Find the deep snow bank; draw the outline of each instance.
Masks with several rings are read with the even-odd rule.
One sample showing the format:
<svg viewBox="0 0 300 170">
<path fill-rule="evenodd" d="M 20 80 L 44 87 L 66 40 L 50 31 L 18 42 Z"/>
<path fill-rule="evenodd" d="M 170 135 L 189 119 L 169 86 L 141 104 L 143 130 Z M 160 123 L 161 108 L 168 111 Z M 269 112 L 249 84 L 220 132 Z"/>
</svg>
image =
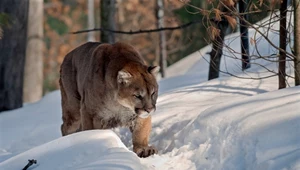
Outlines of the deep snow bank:
<svg viewBox="0 0 300 170">
<path fill-rule="evenodd" d="M 95 130 L 91 131 L 82 132 L 59 138 L 50 142 L 34 148 L 20 154 L 5 161 L 0 164 L 0 169 L 11 170 L 22 169 L 27 163 L 29 159 L 37 159 L 37 165 L 32 165 L 37 169 L 47 170 L 62 169 L 60 170 L 73 169 L 93 169 L 118 170 L 116 169 L 129 170 L 144 169 L 135 153 L 129 151 L 112 130 Z"/>
<path fill-rule="evenodd" d="M 296 170 L 300 168 L 300 99 L 300 86 L 243 98 L 232 98 L 226 102 L 208 107 L 204 110 L 200 103 L 198 107 L 181 109 L 178 107 L 173 106 L 171 110 L 163 115 L 154 115 L 153 138 L 151 141 L 160 147 L 160 156 L 156 156 L 142 161 L 150 169 L 162 169 L 172 167 L 179 167 L 179 169 L 237 170 L 280 170 L 285 169 Z M 181 98 L 182 103 L 181 108 L 190 101 L 194 100 L 196 96 L 191 93 L 184 95 L 185 99 Z M 200 101 L 202 97 L 198 96 Z"/>
</svg>

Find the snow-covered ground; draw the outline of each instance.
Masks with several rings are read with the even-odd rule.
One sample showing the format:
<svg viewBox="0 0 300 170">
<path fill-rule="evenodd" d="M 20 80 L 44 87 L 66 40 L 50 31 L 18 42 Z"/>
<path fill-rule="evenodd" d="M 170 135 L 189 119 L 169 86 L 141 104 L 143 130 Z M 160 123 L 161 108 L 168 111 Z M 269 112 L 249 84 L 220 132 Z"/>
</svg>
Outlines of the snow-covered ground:
<svg viewBox="0 0 300 170">
<path fill-rule="evenodd" d="M 111 130 L 97 130 L 82 132 L 61 138 L 60 130 L 61 120 L 60 91 L 56 91 L 47 95 L 39 102 L 25 105 L 23 108 L 0 113 L 0 169 L 10 170 L 21 169 L 26 165 L 29 159 L 37 159 L 37 165 L 33 165 L 31 169 L 51 170 L 56 169 L 145 169 L 164 170 L 168 169 L 247 170 L 296 170 L 300 169 L 300 87 L 292 87 L 277 91 L 278 86 L 277 77 L 259 80 L 247 79 L 240 79 L 222 74 L 219 79 L 207 81 L 208 57 L 205 53 L 210 51 L 210 45 L 168 68 L 168 74 L 171 78 L 159 80 L 160 87 L 157 110 L 153 115 L 153 126 L 150 143 L 158 148 L 159 154 L 146 158 L 139 158 L 132 152 L 131 135 L 128 129 L 122 128 Z M 263 77 L 271 74 L 261 67 L 255 64 L 246 72 L 242 72 L 240 68 L 240 62 L 229 58 L 223 58 L 221 68 L 239 76 L 248 77 Z M 259 52 L 263 54 L 270 54 L 275 51 L 265 40 L 259 40 Z M 227 36 L 227 44 L 236 51 L 240 49 L 239 40 L 235 38 L 237 34 Z M 270 69 L 277 69 L 276 63 L 269 63 L 260 59 L 252 61 L 266 65 Z M 278 35 L 270 32 L 269 36 L 275 44 L 278 43 Z M 254 37 L 254 30 L 250 29 L 249 35 Z M 288 67 L 287 71 L 293 73 L 292 67 Z M 254 46 L 251 46 L 251 52 L 255 54 Z M 293 79 L 288 82 L 293 86 Z M 228 52 L 224 55 L 233 55 Z"/>
</svg>

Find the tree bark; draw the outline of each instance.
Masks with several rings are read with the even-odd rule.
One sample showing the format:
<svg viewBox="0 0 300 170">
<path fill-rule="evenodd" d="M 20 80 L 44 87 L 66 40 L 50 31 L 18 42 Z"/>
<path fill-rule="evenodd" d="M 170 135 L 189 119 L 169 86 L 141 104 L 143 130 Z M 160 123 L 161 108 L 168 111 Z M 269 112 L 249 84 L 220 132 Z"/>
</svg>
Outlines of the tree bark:
<svg viewBox="0 0 300 170">
<path fill-rule="evenodd" d="M 27 43 L 26 54 L 25 67 L 24 76 L 23 97 L 23 102 L 36 102 L 42 97 L 43 93 L 43 0 L 30 0 L 29 3 L 29 7 L 27 35 Z"/>
<path fill-rule="evenodd" d="M 286 27 L 286 22 L 287 4 L 287 0 L 283 0 L 280 7 L 280 48 L 286 51 L 286 40 L 287 36 Z M 286 53 L 281 51 L 279 53 L 279 66 L 278 71 L 279 85 L 279 89 L 286 88 Z"/>
<path fill-rule="evenodd" d="M 100 13 L 101 17 L 101 27 L 104 28 L 108 29 L 115 30 L 115 8 L 116 0 L 101 0 L 101 9 Z M 109 32 L 101 32 L 101 42 L 106 43 L 113 43 L 115 42 L 115 38 L 113 33 Z"/>
<path fill-rule="evenodd" d="M 211 19 L 213 26 L 220 30 L 220 31 L 219 35 L 212 39 L 212 51 L 209 53 L 210 55 L 209 71 L 208 80 L 211 80 L 219 77 L 220 67 L 221 62 L 221 58 L 223 53 L 224 39 L 229 26 L 229 24 L 228 20 L 224 17 L 222 17 L 220 21 L 216 19 Z M 228 16 L 231 16 L 230 11 L 236 11 L 235 10 L 236 2 L 233 4 L 225 6 L 226 5 L 225 0 L 223 0 L 223 3 L 219 3 L 218 8 L 221 11 Z M 228 7 L 230 10 L 229 12 L 228 8 L 227 10 Z"/>
<path fill-rule="evenodd" d="M 162 78 L 166 77 L 167 59 L 166 44 L 166 40 L 165 33 L 164 31 L 160 31 L 159 34 L 159 57 L 160 71 Z M 157 20 L 157 27 L 159 28 L 163 28 L 164 26 L 164 0 L 156 0 L 157 6 L 156 14 Z"/>
<path fill-rule="evenodd" d="M 300 1 L 298 0 L 294 0 L 294 40 L 295 38 L 294 46 L 295 60 L 294 58 L 295 76 L 295 84 L 296 86 L 300 85 L 300 20 L 299 22 L 300 14 Z"/>
<path fill-rule="evenodd" d="M 25 57 L 26 47 L 27 21 L 29 0 L 0 0 L 0 12 L 3 12 L 9 15 L 12 21 L 9 26 L 3 26 L 3 36 L 0 42 L 0 105 L 0 111 L 10 110 L 22 107 L 23 99 L 23 80 Z"/>
<path fill-rule="evenodd" d="M 220 31 L 220 35 L 215 37 L 216 38 L 212 40 L 212 51 L 210 52 L 210 56 L 209 71 L 208 80 L 211 80 L 219 77 L 219 72 L 220 68 L 221 58 L 223 53 L 224 39 L 226 32 L 228 28 L 228 22 L 225 20 L 221 20 L 223 21 L 214 21 L 214 22 L 216 26 Z"/>
<path fill-rule="evenodd" d="M 88 29 L 94 29 L 95 27 L 95 22 L 94 7 L 94 0 L 88 0 Z M 90 32 L 88 32 L 87 39 L 87 40 L 92 42 L 95 41 L 95 36 L 93 31 Z"/>
<path fill-rule="evenodd" d="M 247 22 L 243 21 L 248 19 L 247 15 L 244 15 L 240 17 L 242 18 L 240 21 L 240 28 L 241 40 L 241 44 L 242 62 L 242 70 L 243 70 L 247 69 L 251 67 L 250 63 L 249 50 L 248 26 L 247 28 L 246 23 Z M 239 3 L 239 13 L 244 13 L 246 12 L 247 4 L 248 3 L 247 0 L 246 1 L 240 0 Z"/>
</svg>

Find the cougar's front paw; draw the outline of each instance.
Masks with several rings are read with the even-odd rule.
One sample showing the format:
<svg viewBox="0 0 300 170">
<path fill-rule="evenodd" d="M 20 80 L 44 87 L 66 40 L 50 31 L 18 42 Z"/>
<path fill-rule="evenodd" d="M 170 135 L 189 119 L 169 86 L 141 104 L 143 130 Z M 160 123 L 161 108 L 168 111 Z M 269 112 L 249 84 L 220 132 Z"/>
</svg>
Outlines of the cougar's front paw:
<svg viewBox="0 0 300 170">
<path fill-rule="evenodd" d="M 158 152 L 156 148 L 152 146 L 147 146 L 145 147 L 139 147 L 134 149 L 134 151 L 139 157 L 144 158 L 145 158 L 157 153 Z"/>
</svg>

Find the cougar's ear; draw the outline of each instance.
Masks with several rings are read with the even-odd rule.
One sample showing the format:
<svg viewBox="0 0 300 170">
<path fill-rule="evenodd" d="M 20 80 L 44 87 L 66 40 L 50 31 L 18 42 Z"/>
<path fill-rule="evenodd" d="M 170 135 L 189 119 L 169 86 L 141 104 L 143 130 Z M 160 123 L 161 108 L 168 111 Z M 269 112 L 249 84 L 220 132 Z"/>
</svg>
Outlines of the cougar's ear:
<svg viewBox="0 0 300 170">
<path fill-rule="evenodd" d="M 157 76 L 158 72 L 159 72 L 160 68 L 159 66 L 149 66 L 148 68 L 148 72 L 155 76 Z"/>
<path fill-rule="evenodd" d="M 125 70 L 120 70 L 118 73 L 117 79 L 118 83 L 123 84 L 129 84 L 131 80 L 132 76 L 130 73 Z"/>
</svg>

